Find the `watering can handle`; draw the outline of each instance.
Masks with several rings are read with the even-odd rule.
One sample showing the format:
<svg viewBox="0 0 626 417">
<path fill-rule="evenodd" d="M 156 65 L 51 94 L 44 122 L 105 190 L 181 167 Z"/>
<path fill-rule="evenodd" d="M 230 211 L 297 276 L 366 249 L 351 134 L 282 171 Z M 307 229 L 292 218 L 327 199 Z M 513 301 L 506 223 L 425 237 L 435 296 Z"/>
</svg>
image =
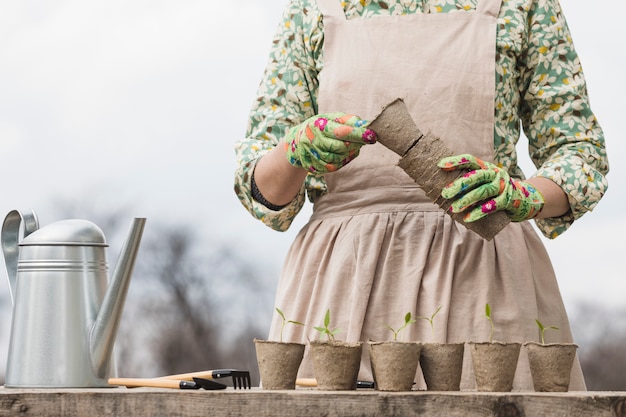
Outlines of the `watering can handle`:
<svg viewBox="0 0 626 417">
<path fill-rule="evenodd" d="M 9 283 L 9 287 L 12 305 L 14 301 L 14 294 L 16 286 L 17 268 L 19 249 L 19 233 L 21 224 L 23 223 L 23 238 L 24 238 L 39 228 L 39 222 L 36 214 L 31 208 L 23 213 L 17 210 L 10 211 L 5 218 L 2 228 L 1 239 L 2 250 L 3 250 Z"/>
</svg>

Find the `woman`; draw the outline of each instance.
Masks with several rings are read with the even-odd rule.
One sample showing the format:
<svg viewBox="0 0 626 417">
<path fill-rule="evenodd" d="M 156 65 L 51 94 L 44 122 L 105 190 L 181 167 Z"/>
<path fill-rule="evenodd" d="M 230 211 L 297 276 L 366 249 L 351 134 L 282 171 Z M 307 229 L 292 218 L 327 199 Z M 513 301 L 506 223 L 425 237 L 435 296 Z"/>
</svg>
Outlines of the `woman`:
<svg viewBox="0 0 626 417">
<path fill-rule="evenodd" d="M 269 62 L 251 114 L 246 138 L 238 143 L 235 191 L 249 212 L 275 230 L 286 230 L 308 197 L 314 204 L 312 218 L 299 233 L 286 256 L 275 302 L 287 315 L 308 325 L 291 327 L 285 338 L 302 343 L 317 337 L 312 327 L 321 324 L 325 311 L 330 308 L 333 327 L 341 328 L 338 338 L 348 341 L 389 339 L 387 324 L 399 323 L 407 312 L 426 317 L 442 306 L 435 320 L 436 342 L 487 341 L 490 329 L 483 312 L 489 302 L 495 324 L 494 340 L 521 342 L 538 339 L 535 318 L 561 329 L 550 334 L 552 341 L 572 342 L 568 321 L 548 255 L 528 220 L 532 217 L 543 234 L 554 239 L 599 202 L 606 189 L 607 162 L 603 134 L 589 106 L 584 78 L 558 0 L 453 0 L 391 1 L 290 0 L 275 38 Z M 476 173 L 442 191 L 470 221 L 487 214 L 492 200 L 514 220 L 490 242 L 461 226 L 440 210 L 396 164 L 399 157 L 380 145 L 364 121 L 374 118 L 386 104 L 399 97 L 403 98 L 417 126 L 438 136 L 461 155 L 438 163 L 443 170 L 470 166 Z M 527 180 L 517 164 L 516 147 L 522 125 L 529 140 L 529 152 L 538 170 Z M 526 358 L 522 352 L 513 389 L 533 389 Z M 406 340 L 433 341 L 427 323 L 417 323 L 407 328 Z M 572 370 L 571 390 L 586 389 L 578 362 Z M 471 364 L 466 356 L 461 389 L 474 388 Z M 371 380 L 368 358 L 364 355 L 359 378 Z M 313 375 L 307 356 L 299 373 L 305 378 Z M 269 335 L 275 339 L 281 326 L 276 316 Z"/>
</svg>

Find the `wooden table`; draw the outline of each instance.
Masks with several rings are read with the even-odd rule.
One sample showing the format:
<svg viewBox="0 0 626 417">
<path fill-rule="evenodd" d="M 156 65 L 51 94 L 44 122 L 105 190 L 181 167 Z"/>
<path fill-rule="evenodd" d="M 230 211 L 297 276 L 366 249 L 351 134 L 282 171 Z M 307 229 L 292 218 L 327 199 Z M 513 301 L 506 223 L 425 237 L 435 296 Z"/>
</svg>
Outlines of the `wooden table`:
<svg viewBox="0 0 626 417">
<path fill-rule="evenodd" d="M 320 391 L 313 389 L 300 389 L 293 391 L 235 390 L 231 388 L 222 391 L 153 389 L 149 388 L 59 389 L 15 389 L 1 387 L 0 392 L 0 416 L 200 416 L 302 416 L 409 416 L 460 417 L 488 416 L 501 417 L 626 417 L 626 392 L 585 392 L 551 393 L 518 392 L 504 393 L 458 392 L 453 393 L 416 391 L 398 393 L 369 390 L 347 391 Z"/>
</svg>

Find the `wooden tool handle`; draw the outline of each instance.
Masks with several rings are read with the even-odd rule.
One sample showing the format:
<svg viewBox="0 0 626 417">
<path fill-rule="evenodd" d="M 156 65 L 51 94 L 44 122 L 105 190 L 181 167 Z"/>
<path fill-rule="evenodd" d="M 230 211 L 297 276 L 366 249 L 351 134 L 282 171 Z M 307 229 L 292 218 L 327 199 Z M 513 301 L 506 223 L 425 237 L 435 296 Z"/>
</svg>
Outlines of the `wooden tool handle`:
<svg viewBox="0 0 626 417">
<path fill-rule="evenodd" d="M 125 386 L 129 388 L 140 387 L 170 388 L 180 389 L 180 381 L 176 380 L 160 378 L 108 378 L 108 384 L 113 385 Z"/>
<path fill-rule="evenodd" d="M 163 377 L 159 377 L 159 379 L 182 380 L 191 381 L 194 377 L 198 378 L 213 379 L 213 370 L 207 370 L 203 371 L 200 371 L 188 373 L 178 374 L 165 376 Z"/>
<path fill-rule="evenodd" d="M 317 382 L 315 378 L 298 378 L 296 381 L 296 385 L 306 387 L 315 387 L 317 386 Z"/>
</svg>

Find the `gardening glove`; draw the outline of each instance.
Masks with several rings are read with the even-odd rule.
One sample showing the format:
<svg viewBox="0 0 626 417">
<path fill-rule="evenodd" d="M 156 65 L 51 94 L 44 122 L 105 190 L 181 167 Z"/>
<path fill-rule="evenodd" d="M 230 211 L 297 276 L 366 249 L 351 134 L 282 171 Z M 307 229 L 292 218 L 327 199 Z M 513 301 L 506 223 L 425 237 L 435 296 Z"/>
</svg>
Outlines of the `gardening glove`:
<svg viewBox="0 0 626 417">
<path fill-rule="evenodd" d="M 544 199 L 540 192 L 531 185 L 522 181 L 511 179 L 506 170 L 468 154 L 464 154 L 443 158 L 437 165 L 444 170 L 449 171 L 468 168 L 472 170 L 445 187 L 441 193 L 442 197 L 449 199 L 455 198 L 450 208 L 451 213 L 467 212 L 464 216 L 464 222 L 472 222 L 480 219 L 496 211 L 504 211 L 512 221 L 517 222 L 536 217 L 541 211 L 544 205 Z"/>
<path fill-rule="evenodd" d="M 289 131 L 285 139 L 287 157 L 291 165 L 303 168 L 310 172 L 324 173 L 335 171 L 344 166 L 358 156 L 362 145 L 375 143 L 377 138 L 373 131 L 365 127 L 367 122 L 354 115 L 342 113 L 330 113 L 313 116 Z"/>
</svg>

